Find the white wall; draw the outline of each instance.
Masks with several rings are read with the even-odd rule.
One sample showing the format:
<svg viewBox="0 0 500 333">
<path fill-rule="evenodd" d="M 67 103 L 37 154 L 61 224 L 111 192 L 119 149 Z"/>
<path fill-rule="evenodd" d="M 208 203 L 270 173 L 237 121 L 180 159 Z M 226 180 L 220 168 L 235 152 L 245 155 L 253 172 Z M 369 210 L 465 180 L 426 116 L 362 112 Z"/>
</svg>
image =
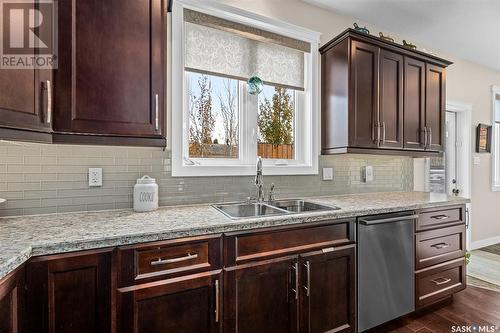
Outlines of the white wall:
<svg viewBox="0 0 500 333">
<path fill-rule="evenodd" d="M 349 17 L 341 16 L 321 8 L 310 5 L 299 0 L 218 0 L 220 2 L 311 29 L 322 33 L 321 42 L 325 43 L 356 21 L 362 25 L 367 25 L 374 34 L 382 30 L 366 22 Z M 468 103 L 473 105 L 472 124 L 473 137 L 475 138 L 475 126 L 479 123 L 491 124 L 491 105 L 490 86 L 494 84 L 500 84 L 500 72 L 471 62 L 459 59 L 433 48 L 425 47 L 431 49 L 441 56 L 455 62 L 447 70 L 447 99 Z M 491 154 L 480 154 L 481 163 L 472 167 L 472 242 L 500 236 L 500 192 L 491 192 Z M 388 33 L 400 39 L 396 31 Z M 419 45 L 418 41 L 414 41 Z"/>
</svg>

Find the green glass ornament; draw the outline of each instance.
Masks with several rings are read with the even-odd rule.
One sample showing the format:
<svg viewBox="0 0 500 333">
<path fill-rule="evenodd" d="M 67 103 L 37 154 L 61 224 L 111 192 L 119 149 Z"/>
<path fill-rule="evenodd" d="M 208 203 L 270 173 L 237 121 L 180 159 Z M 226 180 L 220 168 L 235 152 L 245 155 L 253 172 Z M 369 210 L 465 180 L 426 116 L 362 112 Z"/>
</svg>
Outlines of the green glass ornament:
<svg viewBox="0 0 500 333">
<path fill-rule="evenodd" d="M 257 95 L 261 93 L 263 89 L 263 82 L 260 78 L 256 76 L 252 76 L 252 77 L 248 79 L 247 83 L 248 93 L 252 95 Z"/>
</svg>

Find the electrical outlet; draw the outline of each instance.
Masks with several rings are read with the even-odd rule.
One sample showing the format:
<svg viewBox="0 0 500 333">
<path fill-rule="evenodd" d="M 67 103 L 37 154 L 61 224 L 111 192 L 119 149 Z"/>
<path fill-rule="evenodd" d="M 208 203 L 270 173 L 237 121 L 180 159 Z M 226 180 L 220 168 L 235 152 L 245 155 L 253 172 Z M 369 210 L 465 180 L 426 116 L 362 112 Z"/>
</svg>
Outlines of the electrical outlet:
<svg viewBox="0 0 500 333">
<path fill-rule="evenodd" d="M 101 187 L 103 183 L 102 178 L 102 168 L 89 168 L 88 177 L 88 181 L 89 187 Z"/>
<path fill-rule="evenodd" d="M 333 168 L 323 168 L 323 180 L 333 180 Z"/>
<path fill-rule="evenodd" d="M 374 178 L 373 166 L 366 166 L 364 167 L 363 168 L 363 173 L 362 171 L 363 180 L 366 184 L 367 183 L 373 182 Z"/>
</svg>

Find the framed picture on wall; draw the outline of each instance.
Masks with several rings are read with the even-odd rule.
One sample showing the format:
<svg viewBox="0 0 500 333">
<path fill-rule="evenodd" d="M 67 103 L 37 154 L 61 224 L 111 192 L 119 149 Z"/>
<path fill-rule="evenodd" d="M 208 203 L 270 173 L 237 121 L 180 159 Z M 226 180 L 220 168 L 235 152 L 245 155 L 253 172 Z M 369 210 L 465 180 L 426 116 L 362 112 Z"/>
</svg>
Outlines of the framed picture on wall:
<svg viewBox="0 0 500 333">
<path fill-rule="evenodd" d="M 483 124 L 479 124 L 477 127 L 476 134 L 476 152 L 479 153 L 490 153 L 491 151 L 491 136 L 492 126 L 487 125 Z"/>
</svg>

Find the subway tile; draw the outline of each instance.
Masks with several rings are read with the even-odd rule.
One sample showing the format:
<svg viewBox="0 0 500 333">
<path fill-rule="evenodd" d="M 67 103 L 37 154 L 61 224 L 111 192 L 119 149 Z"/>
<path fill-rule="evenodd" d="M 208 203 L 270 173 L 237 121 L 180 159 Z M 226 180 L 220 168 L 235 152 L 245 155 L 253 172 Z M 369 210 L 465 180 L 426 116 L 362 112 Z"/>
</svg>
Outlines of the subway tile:
<svg viewBox="0 0 500 333">
<path fill-rule="evenodd" d="M 13 145 L 0 142 L 0 190 L 21 208 L 3 208 L 0 212 L 0 216 L 52 212 L 63 212 L 120 208 L 128 208 L 132 206 L 133 187 L 137 179 L 146 173 L 158 180 L 161 205 L 166 205 L 242 200 L 250 195 L 254 195 L 253 176 L 171 178 L 171 152 L 156 148 L 48 145 L 42 144 Z M 320 156 L 320 167 L 331 165 L 334 169 L 334 182 L 321 181 L 321 175 L 299 176 L 265 176 L 266 186 L 273 182 L 276 184 L 276 193 L 280 196 L 304 196 L 380 190 L 411 190 L 413 182 L 413 165 L 412 158 L 356 155 Z M 89 188 L 87 181 L 88 166 L 103 166 L 103 187 Z M 374 165 L 375 179 L 373 183 L 365 184 L 360 182 L 361 166 Z"/>
</svg>

